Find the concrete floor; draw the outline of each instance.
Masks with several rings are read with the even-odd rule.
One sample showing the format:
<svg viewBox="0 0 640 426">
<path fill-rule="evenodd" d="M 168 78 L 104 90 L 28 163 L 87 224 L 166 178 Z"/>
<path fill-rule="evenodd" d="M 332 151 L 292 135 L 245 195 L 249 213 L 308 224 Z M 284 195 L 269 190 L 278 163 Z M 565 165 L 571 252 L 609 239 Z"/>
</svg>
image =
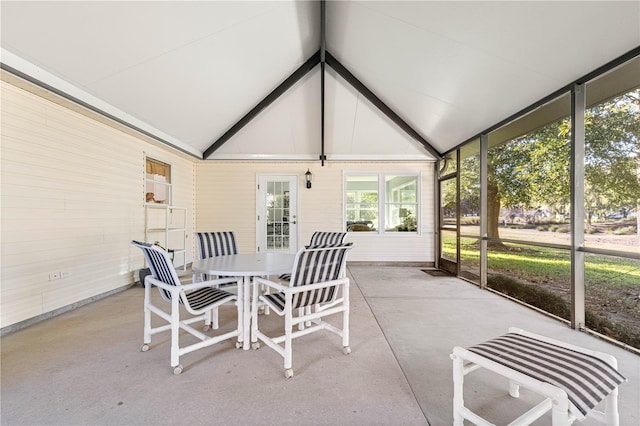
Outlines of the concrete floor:
<svg viewBox="0 0 640 426">
<path fill-rule="evenodd" d="M 617 356 L 620 370 L 629 380 L 620 387 L 621 426 L 640 425 L 640 357 L 585 333 L 578 332 L 553 319 L 452 277 L 431 277 L 415 267 L 348 266 L 351 279 L 351 355 L 343 355 L 337 335 L 316 333 L 294 341 L 294 378 L 284 379 L 282 358 L 268 347 L 247 351 L 236 350 L 230 340 L 180 357 L 185 372 L 174 377 L 169 366 L 169 345 L 167 333 L 154 336 L 150 352 L 141 353 L 143 289 L 136 287 L 2 337 L 0 424 L 5 425 L 197 425 L 296 424 L 333 425 L 447 425 L 452 423 L 452 385 L 450 352 L 455 345 L 468 346 L 505 333 L 510 325 Z M 505 381 L 481 370 L 465 378 L 465 400 L 471 409 L 497 424 L 506 424 L 541 399 L 525 390 L 517 400 L 508 396 Z M 260 320 L 263 327 L 277 327 L 281 319 L 273 314 Z M 221 311 L 221 322 L 233 320 L 231 309 Z M 550 424 L 549 414 L 534 424 Z M 596 424 L 587 418 L 582 425 Z"/>
</svg>

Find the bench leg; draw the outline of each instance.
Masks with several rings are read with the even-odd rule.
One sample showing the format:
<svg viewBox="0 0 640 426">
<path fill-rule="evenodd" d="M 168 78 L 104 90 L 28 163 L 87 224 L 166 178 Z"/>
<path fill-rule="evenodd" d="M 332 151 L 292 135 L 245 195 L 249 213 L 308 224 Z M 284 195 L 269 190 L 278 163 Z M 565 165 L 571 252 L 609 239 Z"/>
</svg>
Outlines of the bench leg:
<svg viewBox="0 0 640 426">
<path fill-rule="evenodd" d="M 464 408 L 463 388 L 464 380 L 464 370 L 463 359 L 456 355 L 452 355 L 453 365 L 453 382 L 454 386 L 453 409 L 453 426 L 462 426 L 464 422 L 464 417 L 462 413 Z"/>
</svg>

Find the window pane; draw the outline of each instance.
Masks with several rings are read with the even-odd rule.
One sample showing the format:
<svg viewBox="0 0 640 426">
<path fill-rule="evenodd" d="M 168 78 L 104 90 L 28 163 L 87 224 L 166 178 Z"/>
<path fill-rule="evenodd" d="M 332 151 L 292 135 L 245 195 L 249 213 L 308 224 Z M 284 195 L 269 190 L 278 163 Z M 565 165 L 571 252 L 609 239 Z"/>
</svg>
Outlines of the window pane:
<svg viewBox="0 0 640 426">
<path fill-rule="evenodd" d="M 570 103 L 568 94 L 545 105 L 528 115 L 489 135 L 487 204 L 488 238 L 500 238 L 570 245 L 570 156 L 571 142 Z"/>
<path fill-rule="evenodd" d="M 640 349 L 640 305 L 638 300 L 640 288 L 640 261 L 616 257 L 591 254 L 585 254 L 585 292 L 586 324 L 588 328 L 634 347 Z"/>
<path fill-rule="evenodd" d="M 585 112 L 585 187 L 584 202 L 585 228 L 585 246 L 603 249 L 640 253 L 640 235 L 638 231 L 640 194 L 640 123 L 640 89 L 636 88 L 628 92 L 597 104 Z"/>
<path fill-rule="evenodd" d="M 461 237 L 460 242 L 460 275 L 465 278 L 479 285 L 480 283 L 480 239 Z"/>
<path fill-rule="evenodd" d="M 480 210 L 480 153 L 479 155 L 480 144 L 479 139 L 466 145 L 460 149 L 460 156 L 461 158 L 459 179 L 460 177 L 460 229 L 461 235 L 468 235 L 479 236 Z"/>
<path fill-rule="evenodd" d="M 442 160 L 439 161 L 439 168 L 440 176 L 443 177 L 455 173 L 457 169 L 457 151 L 452 151 L 444 155 Z"/>
<path fill-rule="evenodd" d="M 346 227 L 347 231 L 357 232 L 360 231 L 372 231 L 378 229 L 378 220 L 379 216 L 378 211 L 378 175 L 370 176 L 347 176 L 346 181 L 346 218 L 347 222 Z"/>
<path fill-rule="evenodd" d="M 488 266 L 487 283 L 488 287 L 546 311 L 564 319 L 570 319 L 570 251 L 538 247 L 521 244 L 506 244 L 490 245 L 488 252 Z"/>
<path fill-rule="evenodd" d="M 413 176 L 385 176 L 385 194 L 386 198 L 385 209 L 385 232 L 417 232 L 417 178 L 414 174 Z"/>
<path fill-rule="evenodd" d="M 441 258 L 453 262 L 457 262 L 456 255 L 456 232 L 452 231 L 442 230 L 441 233 Z"/>
<path fill-rule="evenodd" d="M 440 204 L 440 223 L 442 227 L 456 227 L 456 179 L 452 178 L 440 182 L 440 193 L 441 197 Z"/>
<path fill-rule="evenodd" d="M 146 158 L 145 189 L 145 202 L 152 203 L 171 204 L 171 165 L 150 158 Z"/>
</svg>

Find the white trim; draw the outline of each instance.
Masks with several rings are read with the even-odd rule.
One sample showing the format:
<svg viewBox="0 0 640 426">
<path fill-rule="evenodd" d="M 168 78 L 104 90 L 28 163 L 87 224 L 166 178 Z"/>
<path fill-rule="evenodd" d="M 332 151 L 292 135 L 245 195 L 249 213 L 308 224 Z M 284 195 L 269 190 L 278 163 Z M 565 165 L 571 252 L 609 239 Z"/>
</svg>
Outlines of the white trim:
<svg viewBox="0 0 640 426">
<path fill-rule="evenodd" d="M 397 161 L 408 162 L 413 161 L 426 162 L 434 162 L 437 161 L 430 156 L 399 154 L 384 155 L 360 154 L 327 154 L 326 161 Z M 204 160 L 257 160 L 280 161 L 319 161 L 317 155 L 290 154 L 292 155 L 282 154 L 217 154 L 215 153 Z"/>
</svg>

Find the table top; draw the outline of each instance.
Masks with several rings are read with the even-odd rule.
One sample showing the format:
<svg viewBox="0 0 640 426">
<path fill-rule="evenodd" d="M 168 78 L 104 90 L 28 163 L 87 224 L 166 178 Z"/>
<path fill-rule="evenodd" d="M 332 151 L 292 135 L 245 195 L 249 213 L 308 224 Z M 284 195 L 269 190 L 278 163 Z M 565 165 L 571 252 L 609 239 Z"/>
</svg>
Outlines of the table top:
<svg viewBox="0 0 640 426">
<path fill-rule="evenodd" d="M 289 253 L 251 253 L 247 254 L 242 254 L 219 256 L 212 257 L 200 260 L 193 260 L 192 267 L 193 272 L 214 275 L 239 276 L 247 276 L 276 275 L 291 272 L 296 255 Z"/>
</svg>

